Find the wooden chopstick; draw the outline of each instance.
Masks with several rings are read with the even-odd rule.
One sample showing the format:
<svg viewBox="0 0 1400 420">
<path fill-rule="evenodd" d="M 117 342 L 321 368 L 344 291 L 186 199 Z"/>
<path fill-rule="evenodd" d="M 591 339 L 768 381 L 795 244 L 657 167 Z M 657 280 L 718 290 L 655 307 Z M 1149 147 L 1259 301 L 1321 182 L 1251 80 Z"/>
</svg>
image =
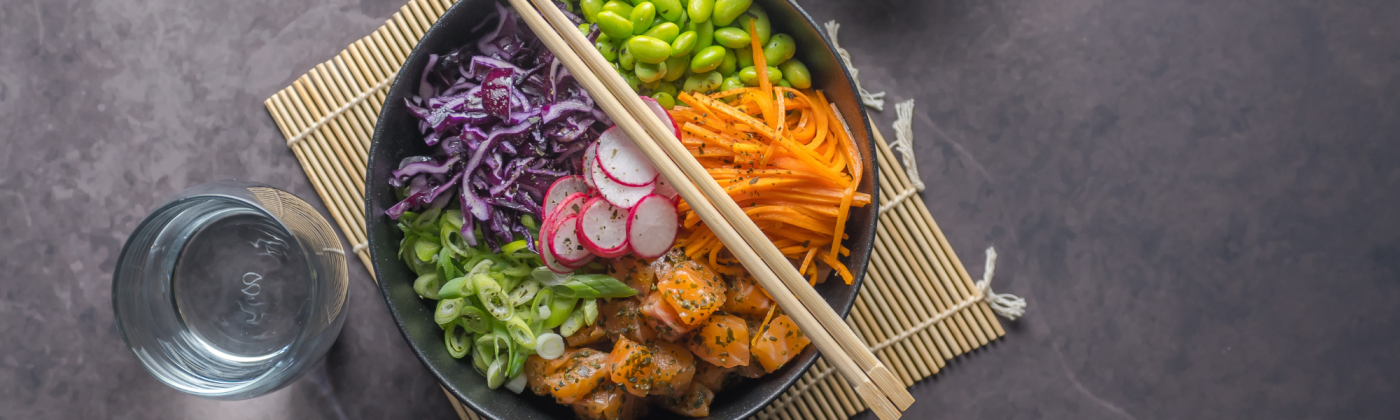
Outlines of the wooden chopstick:
<svg viewBox="0 0 1400 420">
<path fill-rule="evenodd" d="M 527 23 L 593 96 L 598 103 L 632 139 L 653 138 L 656 142 L 638 141 L 638 145 L 660 172 L 675 184 L 678 191 L 719 238 L 808 334 L 819 349 L 855 387 L 857 392 L 881 419 L 899 418 L 899 411 L 912 404 L 913 398 L 903 386 L 859 340 L 844 322 L 807 283 L 753 223 L 674 137 L 672 130 L 656 117 L 557 8 L 548 0 L 534 0 L 540 11 L 529 6 L 525 0 L 510 0 Z M 901 406 L 896 410 L 891 401 Z M 692 182 L 675 182 L 684 179 Z"/>
</svg>

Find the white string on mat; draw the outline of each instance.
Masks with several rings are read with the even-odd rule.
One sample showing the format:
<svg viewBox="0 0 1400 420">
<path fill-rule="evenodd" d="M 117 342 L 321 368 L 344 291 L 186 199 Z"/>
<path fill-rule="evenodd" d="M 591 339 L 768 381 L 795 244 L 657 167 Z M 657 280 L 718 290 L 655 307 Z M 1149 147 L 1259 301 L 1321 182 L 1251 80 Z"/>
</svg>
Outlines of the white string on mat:
<svg viewBox="0 0 1400 420">
<path fill-rule="evenodd" d="M 368 244 L 367 242 L 360 242 L 362 243 L 355 244 L 352 248 L 352 253 L 357 253 L 357 254 L 361 251 L 367 248 Z"/>
<path fill-rule="evenodd" d="M 909 338 L 951 316 L 984 300 L 995 313 L 1010 320 L 1015 320 L 1024 314 L 1027 305 L 1024 299 L 1010 294 L 998 294 L 992 291 L 990 284 L 994 271 L 997 254 L 993 246 L 986 249 L 986 259 L 984 277 L 975 283 L 976 292 L 956 305 L 939 313 L 903 332 L 870 347 L 872 354 Z M 834 368 L 828 367 L 818 372 L 809 382 L 795 388 L 773 403 L 758 416 L 762 419 L 772 418 L 772 414 L 781 410 L 796 397 L 801 395 L 817 383 L 822 381 L 835 372 Z M 863 287 L 874 287 L 870 283 Z"/>
<path fill-rule="evenodd" d="M 833 46 L 846 65 L 857 87 L 859 93 L 864 104 L 873 108 L 883 111 L 885 92 L 870 92 L 863 88 L 858 78 L 859 71 L 853 66 L 848 51 L 841 47 L 838 40 L 838 32 L 840 24 L 833 20 L 824 23 L 825 28 Z"/>
<path fill-rule="evenodd" d="M 287 146 L 292 147 L 323 126 L 353 107 L 359 104 L 378 92 L 390 86 L 395 78 L 395 74 L 391 74 L 378 84 L 362 93 L 335 110 L 321 118 L 305 129 L 287 140 Z"/>
</svg>

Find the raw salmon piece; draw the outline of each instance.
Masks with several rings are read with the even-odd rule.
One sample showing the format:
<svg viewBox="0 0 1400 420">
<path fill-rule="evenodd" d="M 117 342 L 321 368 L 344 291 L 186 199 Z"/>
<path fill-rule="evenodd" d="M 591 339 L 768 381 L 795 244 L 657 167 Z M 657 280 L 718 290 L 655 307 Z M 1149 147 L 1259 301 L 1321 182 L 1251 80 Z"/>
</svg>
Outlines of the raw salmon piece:
<svg viewBox="0 0 1400 420">
<path fill-rule="evenodd" d="M 545 380 L 550 392 L 560 404 L 571 404 L 588 394 L 600 385 L 607 381 L 611 371 L 608 361 L 608 354 L 587 349 L 580 349 L 571 355 L 565 366 Z"/>
<path fill-rule="evenodd" d="M 640 397 L 644 397 L 650 392 L 655 374 L 654 358 L 650 349 L 643 345 L 623 337 L 615 344 L 608 360 L 611 365 L 611 378 L 613 382 L 623 385 L 627 392 Z"/>
<path fill-rule="evenodd" d="M 640 310 L 644 321 L 656 332 L 656 336 L 670 342 L 675 342 L 683 337 L 687 333 L 696 327 L 682 322 L 672 306 L 658 292 L 648 295 Z"/>
<path fill-rule="evenodd" d="M 732 315 L 722 314 L 713 316 L 687 339 L 688 346 L 696 356 L 717 366 L 727 368 L 748 365 L 750 357 L 748 328 L 743 319 Z"/>
<path fill-rule="evenodd" d="M 718 274 L 697 262 L 689 261 L 680 264 L 663 277 L 658 277 L 657 289 L 671 305 L 684 323 L 690 325 L 696 325 L 701 323 L 724 304 L 726 299 L 724 285 Z"/>
<path fill-rule="evenodd" d="M 661 404 L 663 407 L 677 414 L 688 417 L 705 417 L 709 415 L 709 408 L 715 393 L 703 385 L 698 383 L 692 383 L 688 391 L 682 396 L 678 398 L 662 400 Z"/>
<path fill-rule="evenodd" d="M 734 314 L 763 317 L 765 316 L 774 303 L 754 281 L 747 276 L 742 276 L 735 279 L 729 285 L 726 292 L 726 300 L 721 310 Z"/>
<path fill-rule="evenodd" d="M 680 345 L 663 341 L 655 341 L 647 345 L 652 350 L 655 370 L 650 395 L 678 396 L 689 388 L 696 371 L 695 359 L 689 350 Z"/>
<path fill-rule="evenodd" d="M 773 372 L 798 355 L 811 342 L 787 315 L 780 315 L 773 318 L 752 347 L 752 354 L 767 372 Z"/>
</svg>

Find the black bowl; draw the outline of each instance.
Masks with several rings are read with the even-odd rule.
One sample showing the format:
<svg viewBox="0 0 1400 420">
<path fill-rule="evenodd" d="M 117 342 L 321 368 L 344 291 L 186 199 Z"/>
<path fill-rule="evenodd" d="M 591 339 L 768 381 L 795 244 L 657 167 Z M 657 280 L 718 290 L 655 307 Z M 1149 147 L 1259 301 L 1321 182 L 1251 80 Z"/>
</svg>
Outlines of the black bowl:
<svg viewBox="0 0 1400 420">
<path fill-rule="evenodd" d="M 402 158 L 430 152 L 403 100 L 413 95 L 428 54 L 441 53 L 475 40 L 470 30 L 495 9 L 493 0 L 462 0 L 450 8 L 426 34 L 410 54 L 390 90 L 376 127 L 370 154 L 365 215 L 373 266 L 384 298 L 397 325 L 415 353 L 449 391 L 476 412 L 493 419 L 545 418 L 572 419 L 570 409 L 527 391 L 519 396 L 502 389 L 488 390 L 483 377 L 474 372 L 469 358 L 455 359 L 446 352 L 442 331 L 433 321 L 434 302 L 418 298 L 411 285 L 416 277 L 396 255 L 402 234 L 383 212 L 396 203 L 394 190 L 385 182 Z M 792 1 L 758 1 L 768 11 L 775 32 L 791 34 L 799 47 L 797 57 L 811 70 L 814 86 L 822 90 L 847 118 L 865 161 L 866 172 L 858 191 L 871 194 L 873 202 L 878 204 L 877 177 L 868 119 L 861 105 L 853 82 L 832 46 L 810 17 Z M 750 417 L 789 387 L 814 363 L 817 351 L 812 345 L 780 371 L 759 379 L 743 381 L 717 395 L 710 410 L 712 419 L 737 419 Z M 848 314 L 866 270 L 875 235 L 876 205 L 854 208 L 847 226 L 849 257 L 844 260 L 856 278 L 856 284 L 848 286 L 834 277 L 816 289 L 839 314 Z M 665 417 L 655 409 L 653 417 Z"/>
</svg>

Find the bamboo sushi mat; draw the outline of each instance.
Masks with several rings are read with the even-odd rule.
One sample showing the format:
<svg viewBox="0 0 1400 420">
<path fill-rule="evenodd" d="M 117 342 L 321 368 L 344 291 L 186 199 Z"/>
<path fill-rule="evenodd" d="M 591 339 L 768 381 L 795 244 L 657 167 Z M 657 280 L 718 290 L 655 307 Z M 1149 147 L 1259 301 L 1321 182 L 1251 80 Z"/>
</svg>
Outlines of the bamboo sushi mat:
<svg viewBox="0 0 1400 420">
<path fill-rule="evenodd" d="M 909 386 L 940 371 L 950 359 L 981 347 L 1006 334 L 984 298 L 985 282 L 974 283 L 911 183 L 879 129 L 874 130 L 878 156 L 881 211 L 867 277 L 847 321 L 886 366 Z M 378 115 L 396 72 L 424 33 L 456 0 L 412 0 L 375 32 L 359 40 L 266 100 L 266 106 L 322 200 L 366 267 L 371 267 L 363 212 L 368 152 Z M 866 409 L 853 391 L 822 358 L 782 396 L 759 412 L 756 418 L 844 420 Z M 475 420 L 480 418 L 448 393 L 449 400 L 460 418 Z"/>
</svg>

